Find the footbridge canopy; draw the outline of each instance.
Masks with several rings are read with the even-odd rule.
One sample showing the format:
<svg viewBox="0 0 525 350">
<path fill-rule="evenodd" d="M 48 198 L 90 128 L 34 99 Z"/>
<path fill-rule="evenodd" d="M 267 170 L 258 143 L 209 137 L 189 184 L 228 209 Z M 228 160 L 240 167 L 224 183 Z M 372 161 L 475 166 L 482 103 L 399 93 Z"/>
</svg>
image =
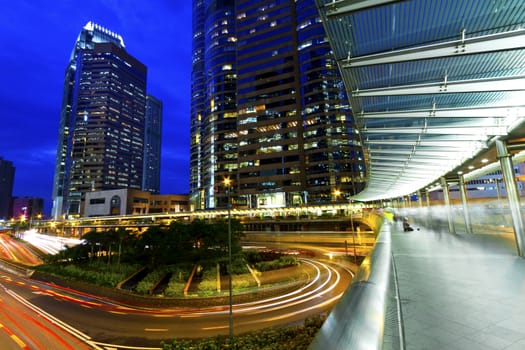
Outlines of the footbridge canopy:
<svg viewBox="0 0 525 350">
<path fill-rule="evenodd" d="M 366 201 L 400 197 L 433 187 L 441 177 L 452 178 L 458 174 L 468 177 L 494 171 L 492 163 L 497 161 L 494 146 L 495 140 L 504 140 L 514 159 L 523 160 L 523 149 L 525 110 L 525 2 L 521 0 L 494 1 L 490 0 L 316 0 L 330 42 L 345 83 L 357 128 L 360 133 L 367 164 L 367 187 L 353 199 Z"/>
</svg>

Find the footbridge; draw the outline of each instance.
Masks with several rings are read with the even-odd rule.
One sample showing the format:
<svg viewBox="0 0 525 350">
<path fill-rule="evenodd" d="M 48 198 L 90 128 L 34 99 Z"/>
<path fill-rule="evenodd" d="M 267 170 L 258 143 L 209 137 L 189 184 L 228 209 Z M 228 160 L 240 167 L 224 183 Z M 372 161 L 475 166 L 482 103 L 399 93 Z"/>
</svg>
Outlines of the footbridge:
<svg viewBox="0 0 525 350">
<path fill-rule="evenodd" d="M 519 166 L 524 160 L 525 136 L 525 3 L 519 0 L 498 1 L 486 0 L 315 0 L 346 87 L 367 162 L 367 187 L 352 199 L 356 201 L 381 201 L 409 219 L 415 231 L 405 232 L 399 222 L 384 222 L 375 248 L 363 264 L 351 287 L 329 316 L 309 349 L 525 349 L 525 304 L 522 299 L 525 292 L 525 240 Z M 481 223 L 485 213 L 469 199 L 466 185 L 489 174 L 496 174 L 503 179 L 502 191 L 492 207 L 481 207 L 492 212 L 491 217 L 508 219 L 506 223 Z M 429 207 L 431 194 L 437 191 L 442 195 L 443 206 Z M 455 203 L 451 192 L 458 195 Z"/>
</svg>

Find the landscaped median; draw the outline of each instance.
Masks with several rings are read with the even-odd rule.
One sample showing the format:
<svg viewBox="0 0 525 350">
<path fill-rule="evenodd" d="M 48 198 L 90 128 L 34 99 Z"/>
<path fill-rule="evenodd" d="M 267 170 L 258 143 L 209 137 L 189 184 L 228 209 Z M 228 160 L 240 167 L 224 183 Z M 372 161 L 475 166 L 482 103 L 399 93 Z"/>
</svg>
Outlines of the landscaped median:
<svg viewBox="0 0 525 350">
<path fill-rule="evenodd" d="M 121 228 L 104 231 L 93 230 L 84 234 L 81 243 L 45 257 L 45 263 L 35 268 L 34 278 L 128 303 L 153 307 L 158 306 L 196 307 L 214 305 L 225 305 L 229 303 L 230 277 L 231 277 L 234 302 L 245 302 L 273 296 L 293 290 L 307 283 L 312 273 L 310 264 L 301 264 L 299 259 L 284 250 L 243 250 L 240 240 L 243 226 L 233 219 L 230 226 L 225 220 L 211 221 L 195 220 L 189 223 L 172 222 L 169 226 L 152 226 L 139 234 Z"/>
<path fill-rule="evenodd" d="M 195 308 L 229 304 L 229 284 L 226 266 L 219 264 L 206 266 L 196 265 L 164 266 L 146 273 L 138 280 L 132 283 L 132 288 L 123 289 L 122 286 L 135 276 L 140 275 L 144 267 L 134 265 L 120 264 L 118 272 L 116 266 L 94 262 L 79 265 L 69 264 L 42 265 L 33 273 L 32 278 L 68 288 L 96 295 L 123 303 L 145 307 L 180 307 Z M 244 264 L 243 273 L 233 274 L 232 280 L 233 298 L 234 303 L 242 303 L 272 297 L 293 291 L 308 283 L 315 272 L 311 264 L 301 264 L 299 259 L 287 257 L 264 265 L 267 271 L 259 271 L 256 265 L 249 268 Z M 165 285 L 161 293 L 155 294 L 155 288 L 164 280 Z M 185 296 L 184 291 L 191 284 L 192 288 Z M 217 267 L 225 272 L 217 273 Z"/>
</svg>

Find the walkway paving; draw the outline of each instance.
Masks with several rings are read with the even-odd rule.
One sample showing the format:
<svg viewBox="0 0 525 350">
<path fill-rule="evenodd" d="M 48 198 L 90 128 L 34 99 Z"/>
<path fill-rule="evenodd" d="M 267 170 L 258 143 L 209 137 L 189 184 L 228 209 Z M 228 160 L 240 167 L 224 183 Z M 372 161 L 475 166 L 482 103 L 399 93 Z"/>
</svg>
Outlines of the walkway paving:
<svg viewBox="0 0 525 350">
<path fill-rule="evenodd" d="M 416 230 L 405 233 L 397 222 L 391 229 L 392 251 L 397 272 L 397 281 L 401 303 L 405 345 L 406 350 L 445 349 L 472 350 L 490 350 L 494 349 L 521 350 L 525 349 L 525 259 L 518 257 L 512 236 L 507 234 L 499 235 L 478 235 L 454 234 L 434 231 L 421 226 L 413 225 Z M 396 344 L 383 347 L 386 348 L 400 348 Z"/>
</svg>

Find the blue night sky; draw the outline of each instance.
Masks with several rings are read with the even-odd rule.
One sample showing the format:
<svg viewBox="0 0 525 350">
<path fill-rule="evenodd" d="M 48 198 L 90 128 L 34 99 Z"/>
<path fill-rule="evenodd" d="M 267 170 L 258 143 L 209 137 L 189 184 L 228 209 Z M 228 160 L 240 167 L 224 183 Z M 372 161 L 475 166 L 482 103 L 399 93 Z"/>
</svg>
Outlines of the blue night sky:
<svg viewBox="0 0 525 350">
<path fill-rule="evenodd" d="M 13 196 L 42 197 L 45 201 L 45 214 L 50 212 L 52 188 L 64 74 L 75 41 L 81 29 L 88 21 L 92 21 L 122 36 L 128 52 L 148 67 L 148 92 L 164 102 L 161 172 L 161 193 L 187 193 L 189 172 L 189 121 L 191 54 L 191 1 L 151 0 L 98 0 L 84 1 L 62 0 L 18 0 L 3 3 L 0 13 L 0 67 L 2 67 L 3 81 L 0 85 L 0 157 L 13 162 L 16 169 Z"/>
</svg>

